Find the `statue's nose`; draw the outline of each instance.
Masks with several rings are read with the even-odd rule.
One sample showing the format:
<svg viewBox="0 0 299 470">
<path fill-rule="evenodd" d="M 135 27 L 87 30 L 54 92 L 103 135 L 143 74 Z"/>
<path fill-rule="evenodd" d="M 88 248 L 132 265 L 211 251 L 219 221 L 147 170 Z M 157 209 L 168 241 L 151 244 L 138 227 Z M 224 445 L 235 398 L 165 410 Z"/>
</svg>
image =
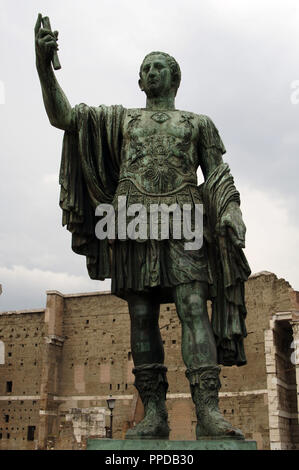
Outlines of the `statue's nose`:
<svg viewBox="0 0 299 470">
<path fill-rule="evenodd" d="M 149 77 L 153 77 L 156 76 L 157 72 L 155 68 L 151 68 L 149 72 Z"/>
</svg>

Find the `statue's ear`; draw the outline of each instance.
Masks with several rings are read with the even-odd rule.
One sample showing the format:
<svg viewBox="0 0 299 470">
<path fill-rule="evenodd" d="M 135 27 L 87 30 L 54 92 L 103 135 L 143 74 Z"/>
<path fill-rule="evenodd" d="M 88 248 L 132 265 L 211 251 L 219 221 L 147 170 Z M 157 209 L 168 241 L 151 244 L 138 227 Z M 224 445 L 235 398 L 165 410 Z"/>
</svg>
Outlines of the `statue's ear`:
<svg viewBox="0 0 299 470">
<path fill-rule="evenodd" d="M 141 91 L 145 91 L 144 90 L 143 84 L 141 79 L 139 79 L 138 83 L 141 90 Z"/>
<path fill-rule="evenodd" d="M 171 79 L 172 87 L 172 88 L 175 93 L 176 96 L 178 88 L 177 83 L 177 77 L 173 76 L 172 77 L 172 81 Z"/>
</svg>

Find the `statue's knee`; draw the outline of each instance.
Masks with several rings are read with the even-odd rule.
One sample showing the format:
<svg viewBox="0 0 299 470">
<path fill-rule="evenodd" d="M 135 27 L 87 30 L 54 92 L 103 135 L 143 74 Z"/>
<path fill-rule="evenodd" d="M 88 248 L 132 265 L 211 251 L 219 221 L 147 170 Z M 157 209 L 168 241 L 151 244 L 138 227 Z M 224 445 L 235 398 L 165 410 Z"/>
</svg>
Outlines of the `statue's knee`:
<svg viewBox="0 0 299 470">
<path fill-rule="evenodd" d="M 129 310 L 131 321 L 133 324 L 145 326 L 149 327 L 155 324 L 158 320 L 158 311 L 150 302 L 146 302 L 142 300 L 138 299 L 129 303 Z"/>
<path fill-rule="evenodd" d="M 177 310 L 182 321 L 192 322 L 197 319 L 201 318 L 202 316 L 206 314 L 207 308 L 207 299 L 205 293 L 200 291 L 196 292 L 189 293 L 183 296 L 181 296 L 180 300 L 177 304 Z"/>
<path fill-rule="evenodd" d="M 195 294 L 191 294 L 186 303 L 187 315 L 192 318 L 200 316 L 202 313 L 206 311 L 206 297 L 198 293 L 193 293 Z"/>
</svg>

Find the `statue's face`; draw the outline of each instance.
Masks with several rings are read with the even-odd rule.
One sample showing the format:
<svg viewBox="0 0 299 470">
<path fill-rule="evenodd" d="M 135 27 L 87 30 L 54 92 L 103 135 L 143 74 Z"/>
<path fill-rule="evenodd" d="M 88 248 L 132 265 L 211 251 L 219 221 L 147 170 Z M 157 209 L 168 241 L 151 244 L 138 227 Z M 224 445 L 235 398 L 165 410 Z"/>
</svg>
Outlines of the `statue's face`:
<svg viewBox="0 0 299 470">
<path fill-rule="evenodd" d="M 141 74 L 141 78 L 139 84 L 141 88 L 145 92 L 148 97 L 152 97 L 167 96 L 171 90 L 172 86 L 172 80 L 171 71 L 166 59 L 164 56 L 157 54 L 158 55 L 153 55 L 147 58 L 143 64 Z"/>
</svg>

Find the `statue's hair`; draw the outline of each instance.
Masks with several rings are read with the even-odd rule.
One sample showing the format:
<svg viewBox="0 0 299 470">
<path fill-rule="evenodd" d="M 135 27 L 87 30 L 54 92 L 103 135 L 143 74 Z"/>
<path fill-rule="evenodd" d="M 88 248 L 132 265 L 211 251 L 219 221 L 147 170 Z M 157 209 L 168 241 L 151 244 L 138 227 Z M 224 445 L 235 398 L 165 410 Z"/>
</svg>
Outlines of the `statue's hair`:
<svg viewBox="0 0 299 470">
<path fill-rule="evenodd" d="M 158 51 L 153 51 L 145 56 L 141 65 L 139 75 L 141 79 L 141 74 L 144 63 L 147 58 L 153 55 L 161 55 L 165 57 L 167 61 L 169 67 L 171 71 L 172 80 L 174 84 L 175 92 L 176 94 L 180 85 L 181 79 L 181 71 L 179 65 L 175 59 L 173 57 L 166 53 Z"/>
</svg>

